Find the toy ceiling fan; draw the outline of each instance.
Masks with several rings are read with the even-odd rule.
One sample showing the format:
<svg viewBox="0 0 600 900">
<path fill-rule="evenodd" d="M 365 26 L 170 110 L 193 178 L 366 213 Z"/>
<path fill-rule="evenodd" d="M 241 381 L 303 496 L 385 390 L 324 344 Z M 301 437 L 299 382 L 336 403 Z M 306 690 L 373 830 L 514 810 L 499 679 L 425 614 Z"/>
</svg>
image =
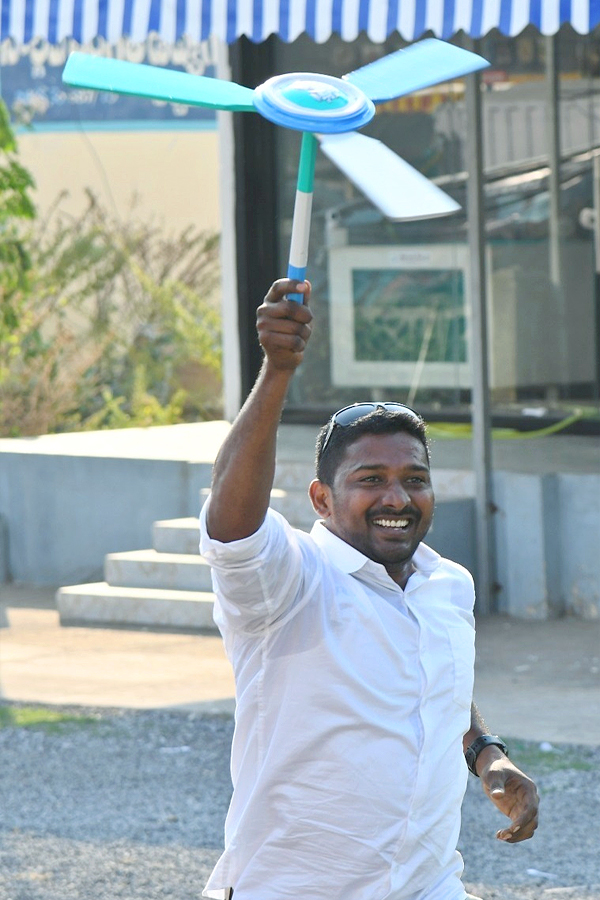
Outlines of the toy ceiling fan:
<svg viewBox="0 0 600 900">
<path fill-rule="evenodd" d="M 63 81 L 69 85 L 223 110 L 259 113 L 274 123 L 302 132 L 302 137 L 288 271 L 288 277 L 302 281 L 306 271 L 316 152 L 318 145 L 337 166 L 389 219 L 401 220 L 445 215 L 460 209 L 458 204 L 381 142 L 356 132 L 375 115 L 375 105 L 442 82 L 465 75 L 489 65 L 482 57 L 440 40 L 427 39 L 395 52 L 339 78 L 323 74 L 294 73 L 275 76 L 253 90 L 232 82 L 77 52 L 71 53 L 63 73 Z M 302 303 L 302 295 L 296 294 L 289 297 Z"/>
</svg>

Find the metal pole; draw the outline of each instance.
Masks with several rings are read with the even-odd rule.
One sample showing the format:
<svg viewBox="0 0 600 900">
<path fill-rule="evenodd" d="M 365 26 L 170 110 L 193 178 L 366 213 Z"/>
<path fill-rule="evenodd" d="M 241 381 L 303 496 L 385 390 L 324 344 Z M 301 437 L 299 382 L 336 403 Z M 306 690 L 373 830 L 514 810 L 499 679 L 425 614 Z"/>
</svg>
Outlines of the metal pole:
<svg viewBox="0 0 600 900">
<path fill-rule="evenodd" d="M 468 131 L 466 145 L 468 178 L 467 205 L 470 270 L 470 315 L 471 333 L 470 348 L 472 387 L 473 459 L 475 479 L 476 547 L 477 571 L 477 611 L 481 614 L 489 614 L 494 610 L 495 552 L 492 517 L 494 508 L 492 497 L 491 422 L 489 384 L 486 270 L 483 189 L 483 145 L 480 79 L 479 72 L 466 76 L 466 100 Z M 473 50 L 477 52 L 477 42 L 469 41 Z"/>
<path fill-rule="evenodd" d="M 561 270 L 560 239 L 560 141 L 559 118 L 559 88 L 558 71 L 555 48 L 555 35 L 549 35 L 545 37 L 546 51 L 546 82 L 547 94 L 546 117 L 546 138 L 548 150 L 550 211 L 549 216 L 550 268 L 551 282 L 556 291 L 560 291 L 562 283 Z"/>
<path fill-rule="evenodd" d="M 595 343 L 596 359 L 595 374 L 595 385 L 594 396 L 597 402 L 600 400 L 600 155 L 595 153 L 593 159 L 593 190 L 594 224 L 595 278 L 594 287 Z"/>
<path fill-rule="evenodd" d="M 548 391 L 549 399 L 558 398 L 559 386 L 567 384 L 569 377 L 568 354 L 568 320 L 566 298 L 564 289 L 561 254 L 561 149 L 560 126 L 559 81 L 557 50 L 558 35 L 549 35 L 545 37 L 546 57 L 546 138 L 548 150 L 549 176 L 549 265 L 556 339 L 554 362 L 554 383 Z"/>
</svg>

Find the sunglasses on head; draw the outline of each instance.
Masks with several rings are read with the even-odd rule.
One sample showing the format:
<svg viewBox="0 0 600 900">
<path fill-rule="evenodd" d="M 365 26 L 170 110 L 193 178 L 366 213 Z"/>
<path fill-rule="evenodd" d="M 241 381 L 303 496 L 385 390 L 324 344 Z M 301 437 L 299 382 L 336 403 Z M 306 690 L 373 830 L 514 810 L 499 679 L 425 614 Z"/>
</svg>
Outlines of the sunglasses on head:
<svg viewBox="0 0 600 900">
<path fill-rule="evenodd" d="M 328 428 L 321 449 L 321 454 L 325 451 L 331 438 L 333 431 L 336 426 L 344 427 L 349 425 L 379 408 L 383 409 L 387 411 L 396 412 L 411 416 L 416 420 L 420 422 L 421 418 L 414 410 L 403 404 L 395 402 L 362 402 L 345 407 L 335 413 L 330 420 Z"/>
</svg>

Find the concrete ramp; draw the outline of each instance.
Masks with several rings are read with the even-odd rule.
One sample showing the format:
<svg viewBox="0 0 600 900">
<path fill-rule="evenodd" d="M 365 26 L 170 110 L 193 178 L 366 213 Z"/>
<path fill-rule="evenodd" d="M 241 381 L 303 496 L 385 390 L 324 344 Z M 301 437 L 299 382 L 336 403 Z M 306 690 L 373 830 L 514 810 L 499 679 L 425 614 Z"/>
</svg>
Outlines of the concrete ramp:
<svg viewBox="0 0 600 900">
<path fill-rule="evenodd" d="M 107 554 L 104 563 L 105 581 L 59 588 L 56 599 L 61 625 L 108 625 L 116 627 L 148 627 L 177 630 L 215 630 L 212 614 L 214 598 L 209 565 L 199 554 L 199 527 L 197 518 L 185 517 L 176 519 L 156 521 L 153 526 L 153 548 Z M 471 498 L 453 498 L 437 503 L 435 521 L 427 541 L 438 551 L 453 558 L 472 570 L 474 565 L 473 504 Z M 271 506 L 283 514 L 295 527 L 308 531 L 316 519 L 304 488 L 288 490 L 276 487 L 271 494 Z M 292 472 L 289 463 L 281 474 L 293 484 L 300 484 L 305 472 Z M 208 492 L 204 489 L 200 495 L 205 498 Z"/>
<path fill-rule="evenodd" d="M 151 591 L 165 592 L 190 610 L 184 594 L 211 594 L 207 568 L 199 559 L 196 525 L 200 497 L 210 483 L 214 459 L 230 427 L 227 422 L 210 422 L 117 431 L 53 435 L 24 439 L 0 439 L 0 582 L 48 586 L 75 585 L 59 590 L 59 605 L 65 622 L 115 620 L 116 624 L 156 625 L 167 608 L 164 596 Z M 600 614 L 600 442 L 598 436 L 559 436 L 493 440 L 493 482 L 497 612 L 524 619 L 541 619 L 569 615 L 597 622 Z M 442 554 L 468 567 L 475 576 L 472 447 L 468 439 L 436 440 L 432 449 L 432 477 L 437 500 L 436 516 L 426 541 Z M 315 426 L 282 425 L 278 435 L 278 460 L 272 502 L 295 526 L 308 531 L 314 520 L 306 492 L 314 473 Z M 205 627 L 205 614 L 190 625 L 166 616 L 164 627 Z M 154 603 L 152 613 L 127 591 L 144 590 Z M 138 609 L 133 620 L 123 613 L 127 604 Z M 88 597 L 77 610 L 77 595 Z M 189 611 L 181 618 L 189 624 Z M 106 612 L 95 612 L 103 603 Z"/>
</svg>

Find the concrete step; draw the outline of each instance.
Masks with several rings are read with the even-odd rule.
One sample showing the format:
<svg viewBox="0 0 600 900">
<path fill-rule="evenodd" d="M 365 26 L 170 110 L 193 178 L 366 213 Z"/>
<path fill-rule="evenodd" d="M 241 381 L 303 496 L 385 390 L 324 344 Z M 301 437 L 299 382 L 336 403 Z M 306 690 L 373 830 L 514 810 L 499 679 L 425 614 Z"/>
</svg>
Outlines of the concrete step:
<svg viewBox="0 0 600 900">
<path fill-rule="evenodd" d="M 210 568 L 199 552 L 199 525 L 196 517 L 156 521 L 153 526 L 152 549 L 112 553 L 105 556 L 104 569 L 105 582 L 61 588 L 57 594 L 57 604 L 62 624 L 102 624 L 116 627 L 135 626 L 196 629 L 215 628 L 212 618 L 213 599 Z M 306 481 L 301 490 L 273 489 L 270 503 L 297 527 L 309 530 L 315 519 L 306 491 Z M 208 491 L 203 490 L 200 499 L 206 498 Z"/>
<path fill-rule="evenodd" d="M 150 549 L 109 554 L 105 557 L 104 572 L 105 581 L 112 586 L 191 591 L 212 591 L 212 585 L 209 564 L 198 554 L 174 553 L 165 553 Z"/>
<path fill-rule="evenodd" d="M 149 627 L 157 627 L 190 630 L 214 630 L 213 611 L 214 596 L 210 592 L 183 591 L 114 587 L 103 582 L 59 588 L 56 599 L 61 625 L 91 625 Z"/>
<path fill-rule="evenodd" d="M 152 545 L 155 550 L 161 553 L 199 555 L 199 528 L 198 519 L 194 517 L 182 518 L 156 521 L 153 526 L 153 534 Z"/>
<path fill-rule="evenodd" d="M 212 619 L 213 601 L 210 568 L 199 552 L 199 533 L 197 517 L 155 521 L 152 538 L 153 549 L 108 554 L 105 559 L 105 582 L 61 588 L 56 597 L 62 624 L 102 624 L 108 626 L 146 626 L 195 630 L 215 627 Z M 451 548 L 453 557 L 473 568 L 473 549 L 470 540 L 464 560 L 456 547 L 447 547 L 449 535 L 472 531 L 472 501 L 466 499 L 473 491 L 471 472 L 436 470 L 434 478 L 439 504 L 430 538 L 431 545 L 443 553 Z M 307 495 L 307 488 L 313 476 L 312 464 L 284 462 L 277 465 L 276 486 L 271 493 L 271 506 L 283 514 L 296 527 L 309 531 L 316 518 Z M 206 498 L 209 490 L 202 490 L 200 502 Z"/>
<path fill-rule="evenodd" d="M 199 555 L 199 528 L 198 519 L 194 517 L 156 521 L 153 526 L 152 545 L 155 551 L 167 554 L 184 554 Z M 271 505 L 285 516 L 296 527 L 309 532 L 315 520 L 316 516 L 307 498 L 300 496 L 291 496 L 289 492 L 282 492 L 274 491 L 271 500 Z"/>
</svg>

